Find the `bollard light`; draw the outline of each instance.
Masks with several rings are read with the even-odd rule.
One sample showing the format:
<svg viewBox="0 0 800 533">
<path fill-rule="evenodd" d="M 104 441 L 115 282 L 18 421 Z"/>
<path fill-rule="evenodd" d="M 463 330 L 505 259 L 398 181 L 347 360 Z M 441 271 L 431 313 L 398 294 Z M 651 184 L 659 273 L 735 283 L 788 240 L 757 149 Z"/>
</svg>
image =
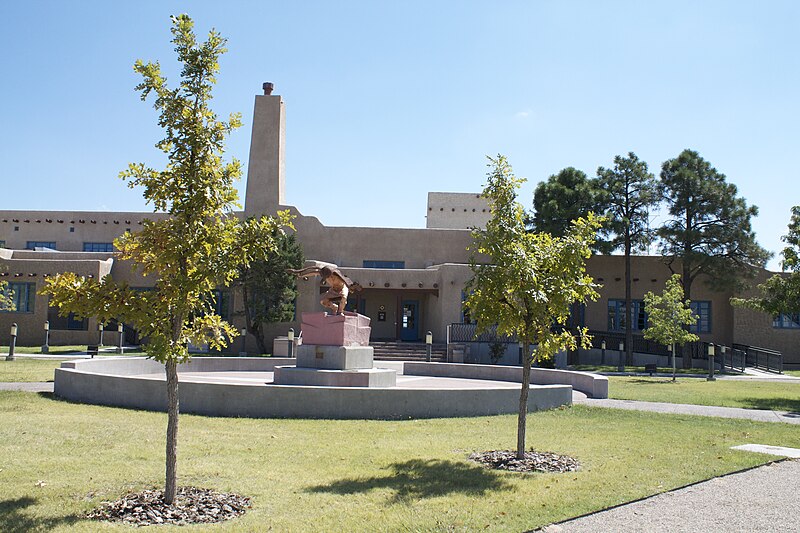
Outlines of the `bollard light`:
<svg viewBox="0 0 800 533">
<path fill-rule="evenodd" d="M 287 335 L 288 340 L 288 344 L 287 348 L 289 353 L 287 354 L 290 359 L 295 357 L 294 351 L 295 343 L 295 333 L 293 328 L 290 328 Z"/>
<path fill-rule="evenodd" d="M 606 342 L 604 339 L 601 343 L 601 348 L 602 350 L 606 350 Z"/>
<path fill-rule="evenodd" d="M 49 353 L 49 330 L 50 328 L 49 321 L 44 321 L 45 340 L 44 344 L 41 348 L 41 354 L 45 354 Z"/>
<path fill-rule="evenodd" d="M 620 340 L 618 347 L 619 354 L 618 369 L 619 372 L 624 372 L 625 369 L 623 356 L 624 346 L 624 342 Z"/>
<path fill-rule="evenodd" d="M 99 342 L 99 346 L 102 347 L 103 345 L 104 326 L 102 322 L 98 322 Z"/>
<path fill-rule="evenodd" d="M 240 334 L 241 332 L 242 342 L 242 351 L 238 354 L 241 356 L 245 356 L 247 355 L 246 346 L 247 328 L 242 328 Z"/>
<path fill-rule="evenodd" d="M 426 347 L 426 361 L 431 363 L 432 357 L 432 332 L 428 330 L 425 337 Z"/>
<path fill-rule="evenodd" d="M 123 328 L 123 324 L 120 320 L 117 325 L 118 337 L 117 354 L 124 354 L 123 343 L 123 336 L 124 332 Z"/>
<path fill-rule="evenodd" d="M 605 357 L 606 346 L 606 341 L 604 338 L 601 342 L 601 366 L 606 364 L 605 363 Z"/>
<path fill-rule="evenodd" d="M 14 354 L 17 334 L 18 330 L 17 323 L 12 323 L 10 330 L 10 335 L 9 352 L 6 358 L 7 361 L 11 361 L 15 360 Z"/>
<path fill-rule="evenodd" d="M 706 381 L 715 381 L 716 379 L 714 376 L 714 362 L 715 348 L 714 344 L 710 343 L 708 347 L 708 357 L 709 373 Z"/>
</svg>

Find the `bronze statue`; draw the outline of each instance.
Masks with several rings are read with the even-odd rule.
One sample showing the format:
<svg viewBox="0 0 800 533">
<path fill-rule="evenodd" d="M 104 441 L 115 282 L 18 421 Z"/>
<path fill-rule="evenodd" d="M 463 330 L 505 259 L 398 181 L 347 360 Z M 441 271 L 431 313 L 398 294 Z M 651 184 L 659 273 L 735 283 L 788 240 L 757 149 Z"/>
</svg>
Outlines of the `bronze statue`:
<svg viewBox="0 0 800 533">
<path fill-rule="evenodd" d="M 360 286 L 356 284 L 341 272 L 335 264 L 317 262 L 317 266 L 307 267 L 300 270 L 286 269 L 297 277 L 312 276 L 320 275 L 330 289 L 323 295 L 320 302 L 322 306 L 333 311 L 337 315 L 343 314 L 347 303 L 347 298 L 351 288 L 355 291 L 361 290 Z"/>
</svg>

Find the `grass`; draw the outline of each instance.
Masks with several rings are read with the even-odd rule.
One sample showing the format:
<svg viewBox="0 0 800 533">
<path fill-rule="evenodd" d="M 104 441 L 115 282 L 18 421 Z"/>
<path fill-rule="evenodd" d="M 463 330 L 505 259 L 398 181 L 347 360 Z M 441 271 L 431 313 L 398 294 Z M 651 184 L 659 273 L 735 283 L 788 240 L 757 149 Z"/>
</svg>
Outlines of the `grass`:
<svg viewBox="0 0 800 533">
<path fill-rule="evenodd" d="M 603 373 L 618 373 L 618 366 L 614 365 L 570 365 L 568 369 L 577 371 Z M 688 368 L 690 369 L 676 368 L 676 374 L 707 374 L 708 370 L 697 368 Z M 644 364 L 637 366 L 624 366 L 624 372 L 629 373 L 644 373 Z M 672 374 L 672 367 L 659 367 L 656 373 Z"/>
<path fill-rule="evenodd" d="M 623 376 L 609 376 L 609 397 L 619 399 L 715 406 L 800 412 L 800 383 L 790 383 L 736 380 L 719 380 L 711 382 L 696 378 L 679 378 L 673 383 L 670 378 L 658 378 Z"/>
<path fill-rule="evenodd" d="M 87 348 L 87 345 L 65 345 L 63 346 L 49 346 L 49 355 L 64 355 L 73 354 L 77 352 L 86 352 Z M 41 346 L 15 346 L 15 353 L 24 354 L 41 354 Z M 9 345 L 5 345 L 0 347 L 0 353 L 7 354 L 9 350 Z"/>
<path fill-rule="evenodd" d="M 54 370 L 60 366 L 61 361 L 57 359 L 38 359 L 18 358 L 13 361 L 6 361 L 4 357 L 0 357 L 0 382 L 42 382 L 53 381 L 54 377 Z"/>
<path fill-rule="evenodd" d="M 800 370 L 785 370 L 784 373 L 791 376 L 800 377 Z"/>
<path fill-rule="evenodd" d="M 252 498 L 254 508 L 241 518 L 215 526 L 188 528 L 194 531 L 476 531 L 523 531 L 769 461 L 771 456 L 731 450 L 732 445 L 754 443 L 800 447 L 800 433 L 792 425 L 636 412 L 575 406 L 529 416 L 528 443 L 533 448 L 572 455 L 582 462 L 578 473 L 525 475 L 485 470 L 465 459 L 471 451 L 509 448 L 515 443 L 516 416 L 506 416 L 402 421 L 233 419 L 181 415 L 179 471 L 180 483 L 236 492 Z M 127 527 L 84 520 L 82 516 L 102 501 L 163 482 L 165 414 L 68 403 L 44 394 L 0 392 L 0 440 L 5 444 L 0 459 L 0 530 L 7 532 L 38 531 L 130 531 Z M 159 526 L 159 532 L 179 529 Z"/>
</svg>

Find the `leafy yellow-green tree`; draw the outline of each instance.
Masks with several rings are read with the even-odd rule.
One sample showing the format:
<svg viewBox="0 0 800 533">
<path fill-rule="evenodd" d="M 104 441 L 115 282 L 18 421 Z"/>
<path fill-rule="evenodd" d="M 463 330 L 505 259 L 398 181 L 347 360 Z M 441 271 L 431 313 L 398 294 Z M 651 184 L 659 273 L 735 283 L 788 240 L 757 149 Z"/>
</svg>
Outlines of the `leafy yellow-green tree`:
<svg viewBox="0 0 800 533">
<path fill-rule="evenodd" d="M 107 277 L 100 280 L 83 278 L 71 273 L 50 277 L 43 291 L 63 314 L 72 312 L 82 316 L 96 316 L 104 322 L 114 318 L 133 325 L 148 341 L 145 348 L 149 357 L 165 364 L 168 417 L 166 448 L 166 478 L 164 500 L 169 504 L 174 501 L 177 489 L 178 364 L 190 358 L 186 345 L 207 343 L 215 349 L 223 349 L 236 334 L 236 330 L 213 311 L 213 290 L 234 280 L 240 266 L 265 257 L 275 246 L 274 237 L 281 227 L 290 223 L 288 212 L 281 212 L 275 217 L 252 218 L 242 223 L 231 213 L 238 196 L 233 184 L 241 175 L 240 161 L 222 162 L 225 137 L 241 124 L 240 115 L 232 114 L 228 121 L 220 121 L 209 106 L 220 55 L 225 52 L 225 40 L 213 29 L 204 43 L 198 43 L 193 32 L 193 22 L 186 14 L 172 18 L 172 34 L 178 59 L 183 65 L 178 86 L 170 90 L 158 63 L 137 61 L 134 68 L 143 78 L 137 88 L 143 101 L 152 95 L 166 136 L 155 145 L 167 155 L 169 162 L 164 170 L 156 170 L 141 164 L 132 164 L 119 175 L 132 186 L 143 186 L 145 199 L 158 211 L 166 211 L 170 216 L 162 220 L 145 222 L 140 233 L 126 233 L 115 241 L 119 259 L 130 261 L 144 275 L 157 277 L 153 291 L 136 291 Z"/>
<path fill-rule="evenodd" d="M 793 206 L 787 235 L 783 236 L 782 240 L 788 244 L 781 253 L 783 257 L 782 264 L 783 273 L 774 275 L 758 286 L 761 295 L 748 299 L 733 298 L 731 302 L 735 305 L 742 306 L 768 313 L 773 316 L 788 315 L 791 321 L 800 321 L 800 206 Z"/>
<path fill-rule="evenodd" d="M 671 359 L 673 370 L 673 381 L 675 381 L 676 366 L 675 361 L 675 346 L 699 340 L 698 336 L 688 331 L 689 327 L 696 324 L 697 317 L 690 308 L 690 300 L 684 300 L 684 294 L 680 274 L 673 274 L 666 282 L 664 290 L 660 296 L 648 291 L 644 297 L 645 309 L 648 315 L 648 325 L 644 332 L 644 337 L 671 347 Z"/>
<path fill-rule="evenodd" d="M 552 357 L 561 350 L 574 349 L 577 343 L 575 336 L 565 328 L 571 305 L 598 297 L 591 277 L 586 275 L 585 264 L 591 253 L 591 247 L 601 225 L 599 219 L 590 213 L 587 218 L 574 221 L 564 237 L 554 237 L 547 233 L 527 233 L 525 222 L 525 211 L 516 199 L 519 186 L 524 180 L 514 176 L 511 167 L 504 156 L 490 157 L 488 181 L 483 193 L 490 205 L 491 217 L 484 229 L 475 229 L 472 234 L 474 240 L 470 262 L 474 275 L 466 287 L 469 294 L 466 303 L 471 317 L 477 319 L 478 331 L 486 331 L 496 327 L 497 334 L 515 336 L 523 343 L 524 351 L 518 421 L 517 457 L 524 457 L 531 365 L 536 359 Z M 584 329 L 579 332 L 581 345 L 588 346 L 588 338 Z M 531 344 L 537 345 L 535 353 L 530 350 Z"/>
</svg>

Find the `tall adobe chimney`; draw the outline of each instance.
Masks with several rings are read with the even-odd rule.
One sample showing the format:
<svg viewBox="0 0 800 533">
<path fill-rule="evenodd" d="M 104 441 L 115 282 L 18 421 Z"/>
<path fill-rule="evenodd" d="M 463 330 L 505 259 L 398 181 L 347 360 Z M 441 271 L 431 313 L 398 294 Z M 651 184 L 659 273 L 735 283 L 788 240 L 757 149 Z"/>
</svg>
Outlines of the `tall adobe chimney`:
<svg viewBox="0 0 800 533">
<path fill-rule="evenodd" d="M 257 95 L 255 98 L 245 200 L 245 216 L 270 215 L 275 213 L 281 205 L 285 205 L 285 113 L 281 95 L 272 95 L 274 84 L 266 81 L 262 87 L 265 95 Z"/>
</svg>

